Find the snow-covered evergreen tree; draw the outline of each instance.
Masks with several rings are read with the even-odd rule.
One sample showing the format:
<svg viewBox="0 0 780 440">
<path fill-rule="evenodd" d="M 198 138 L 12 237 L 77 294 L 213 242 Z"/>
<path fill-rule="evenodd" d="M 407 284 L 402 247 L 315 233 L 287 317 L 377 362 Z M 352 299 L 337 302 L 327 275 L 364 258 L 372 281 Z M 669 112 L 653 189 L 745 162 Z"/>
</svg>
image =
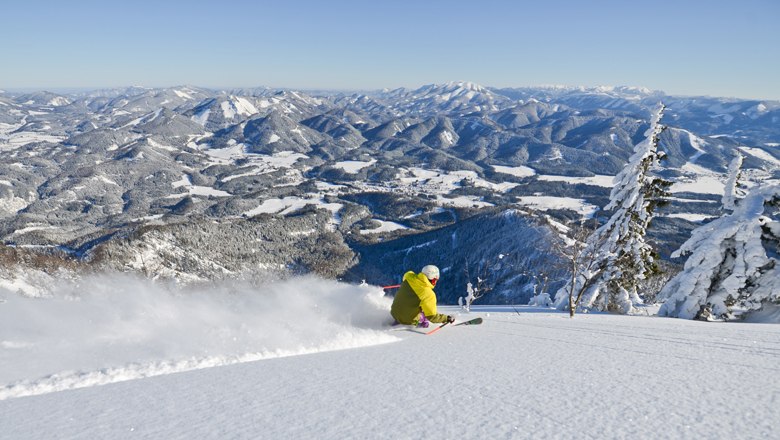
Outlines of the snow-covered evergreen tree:
<svg viewBox="0 0 780 440">
<path fill-rule="evenodd" d="M 737 204 L 733 212 L 694 230 L 691 237 L 671 256 L 675 257 L 690 253 L 683 270 L 666 285 L 659 295 L 665 301 L 658 315 L 691 319 L 735 319 L 765 308 L 780 309 L 780 266 L 778 262 L 780 247 L 780 222 L 777 210 L 780 205 L 780 184 L 775 183 L 756 187 L 741 201 Z"/>
<path fill-rule="evenodd" d="M 588 257 L 579 260 L 589 262 L 590 267 L 576 271 L 576 280 L 562 288 L 555 295 L 555 305 L 560 309 L 569 309 L 570 297 L 580 298 L 579 306 L 587 309 L 592 308 L 620 313 L 629 313 L 642 302 L 636 288 L 637 282 L 657 270 L 655 251 L 643 240 L 656 206 L 664 201 L 670 183 L 652 173 L 665 153 L 658 151 L 659 138 L 665 127 L 660 123 L 665 107 L 661 103 L 654 113 L 645 139 L 634 147 L 634 153 L 625 167 L 615 178 L 615 185 L 610 196 L 610 202 L 604 209 L 615 211 L 609 220 L 591 235 L 582 253 Z"/>
<path fill-rule="evenodd" d="M 740 180 L 742 163 L 744 158 L 741 153 L 737 152 L 735 157 L 730 163 L 728 170 L 727 180 L 725 184 L 725 190 L 722 199 L 722 206 L 724 210 L 731 211 L 735 209 L 737 201 L 746 195 L 744 184 Z"/>
</svg>

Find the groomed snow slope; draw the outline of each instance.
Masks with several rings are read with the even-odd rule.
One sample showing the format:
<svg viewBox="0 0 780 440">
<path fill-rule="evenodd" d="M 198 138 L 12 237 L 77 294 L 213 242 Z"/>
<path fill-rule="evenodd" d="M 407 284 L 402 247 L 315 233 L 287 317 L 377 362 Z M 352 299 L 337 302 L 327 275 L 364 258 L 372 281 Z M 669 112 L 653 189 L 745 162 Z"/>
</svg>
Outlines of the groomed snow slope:
<svg viewBox="0 0 780 440">
<path fill-rule="evenodd" d="M 373 314 L 380 289 L 322 283 L 322 289 L 337 287 L 339 292 L 307 306 L 313 312 L 270 339 L 256 339 L 257 351 L 284 343 L 293 352 L 300 347 L 299 333 L 316 328 L 319 353 L 272 358 L 25 397 L 6 396 L 0 403 L 0 438 L 26 439 L 81 438 L 251 439 L 264 438 L 386 438 L 390 439 L 547 438 L 774 438 L 780 413 L 780 325 L 707 323 L 654 317 L 632 317 L 601 314 L 579 315 L 573 319 L 554 310 L 533 308 L 477 307 L 458 319 L 484 316 L 484 325 L 445 328 L 429 337 L 410 329 L 388 330 L 376 324 L 372 330 L 359 320 L 356 326 L 329 312 L 346 298 L 358 300 L 366 314 Z M 387 342 L 385 335 L 396 342 L 327 352 L 326 340 L 365 333 L 375 335 L 374 343 Z M 242 301 L 244 318 L 253 312 L 267 316 L 256 304 Z M 317 282 L 304 280 L 303 287 L 317 290 Z M 192 331 L 193 345 L 201 333 Z"/>
</svg>

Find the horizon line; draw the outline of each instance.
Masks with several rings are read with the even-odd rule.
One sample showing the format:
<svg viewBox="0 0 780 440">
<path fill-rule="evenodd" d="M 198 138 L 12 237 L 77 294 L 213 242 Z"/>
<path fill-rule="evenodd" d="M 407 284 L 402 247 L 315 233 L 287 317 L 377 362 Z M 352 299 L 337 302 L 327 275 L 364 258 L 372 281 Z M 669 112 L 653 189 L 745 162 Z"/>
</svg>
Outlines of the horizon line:
<svg viewBox="0 0 780 440">
<path fill-rule="evenodd" d="M 416 90 L 430 86 L 446 86 L 452 84 L 469 84 L 492 90 L 544 89 L 577 90 L 585 91 L 603 89 L 637 89 L 650 94 L 659 94 L 670 97 L 691 98 L 708 98 L 735 99 L 747 101 L 776 101 L 780 102 L 780 98 L 765 98 L 730 96 L 707 94 L 670 94 L 663 90 L 643 86 L 623 85 L 598 85 L 594 86 L 562 84 L 547 84 L 504 86 L 487 86 L 471 81 L 458 80 L 434 83 L 427 83 L 417 86 L 378 87 L 372 88 L 305 87 L 275 86 L 262 85 L 246 86 L 209 86 L 190 84 L 186 83 L 164 86 L 130 85 L 106 86 L 64 86 L 42 87 L 36 86 L 14 87 L 0 87 L 0 93 L 26 93 L 45 92 L 61 94 L 65 94 L 124 89 L 131 89 L 162 90 L 189 87 L 218 92 L 223 92 L 238 89 L 264 89 L 282 91 L 349 93 L 373 92 L 399 90 Z"/>
</svg>

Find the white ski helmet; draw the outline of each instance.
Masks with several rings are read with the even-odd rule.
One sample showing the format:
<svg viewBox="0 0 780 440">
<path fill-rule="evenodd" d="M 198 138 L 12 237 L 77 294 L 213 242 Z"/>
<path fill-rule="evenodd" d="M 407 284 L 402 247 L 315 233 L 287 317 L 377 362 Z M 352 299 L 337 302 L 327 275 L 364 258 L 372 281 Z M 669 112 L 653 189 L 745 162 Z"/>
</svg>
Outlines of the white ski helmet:
<svg viewBox="0 0 780 440">
<path fill-rule="evenodd" d="M 430 280 L 438 279 L 440 276 L 440 272 L 437 266 L 433 265 L 425 265 L 427 266 L 423 267 L 421 273 L 422 273 Z"/>
</svg>

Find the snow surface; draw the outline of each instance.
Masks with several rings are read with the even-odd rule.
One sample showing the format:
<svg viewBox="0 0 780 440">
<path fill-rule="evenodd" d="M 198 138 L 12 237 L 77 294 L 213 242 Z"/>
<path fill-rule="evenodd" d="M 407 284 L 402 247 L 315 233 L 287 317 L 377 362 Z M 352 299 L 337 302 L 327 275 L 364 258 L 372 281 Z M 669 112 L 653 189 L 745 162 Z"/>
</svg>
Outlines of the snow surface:
<svg viewBox="0 0 780 440">
<path fill-rule="evenodd" d="M 355 174 L 364 168 L 368 167 L 372 165 L 378 161 L 374 160 L 371 160 L 369 161 L 343 161 L 337 162 L 333 164 L 334 167 L 343 169 L 346 173 Z"/>
<path fill-rule="evenodd" d="M 182 98 L 190 100 L 194 100 L 195 98 L 192 97 L 192 96 L 185 92 L 181 90 L 174 90 L 174 93 L 178 96 Z"/>
<path fill-rule="evenodd" d="M 544 196 L 523 196 L 517 198 L 517 203 L 524 206 L 528 206 L 543 211 L 555 209 L 568 209 L 577 212 L 584 218 L 592 218 L 595 213 L 600 209 L 596 206 L 588 203 L 582 199 L 564 197 Z"/>
<path fill-rule="evenodd" d="M 18 235 L 25 234 L 31 232 L 37 231 L 56 230 L 61 229 L 56 226 L 46 225 L 38 223 L 28 223 L 29 226 L 19 229 L 14 230 L 10 235 Z"/>
<path fill-rule="evenodd" d="M 688 181 L 680 181 L 673 183 L 669 190 L 672 193 L 682 193 L 686 192 L 702 194 L 722 195 L 725 189 L 724 185 L 717 176 L 698 176 Z"/>
<path fill-rule="evenodd" d="M 229 148 L 217 149 L 205 149 L 204 152 L 214 160 L 213 164 L 228 164 L 232 161 L 241 160 L 247 160 L 260 162 L 274 168 L 289 168 L 300 159 L 305 159 L 309 156 L 291 151 L 282 151 L 272 155 L 252 154 L 246 152 L 246 145 L 242 143 L 237 143 Z"/>
<path fill-rule="evenodd" d="M 339 203 L 328 203 L 322 198 L 317 195 L 306 198 L 302 198 L 295 196 L 290 196 L 282 198 L 273 198 L 265 200 L 257 207 L 251 210 L 244 212 L 243 215 L 250 217 L 265 213 L 270 214 L 280 213 L 281 215 L 285 215 L 294 212 L 303 208 L 307 205 L 317 205 L 331 211 L 335 216 L 342 207 L 343 209 L 343 205 Z"/>
<path fill-rule="evenodd" d="M 165 197 L 168 198 L 180 198 L 188 195 L 197 196 L 203 196 L 207 197 L 211 196 L 216 197 L 228 197 L 233 195 L 230 193 L 210 187 L 200 186 L 192 184 L 191 178 L 189 175 L 185 175 L 178 181 L 172 182 L 172 187 L 177 188 L 183 187 L 189 192 L 185 193 L 176 193 Z"/>
<path fill-rule="evenodd" d="M 377 219 L 373 219 L 373 221 L 379 222 L 380 226 L 376 228 L 372 229 L 365 229 L 358 231 L 363 235 L 381 233 L 389 232 L 397 230 L 404 230 L 409 228 L 401 224 L 395 222 L 389 221 L 385 221 Z"/>
<path fill-rule="evenodd" d="M 121 127 L 121 128 L 125 128 L 133 126 L 137 126 L 143 122 L 151 122 L 158 118 L 161 113 L 163 109 L 160 108 L 155 111 L 142 116 L 133 120 Z"/>
<path fill-rule="evenodd" d="M 231 95 L 227 101 L 223 101 L 220 105 L 225 119 L 229 120 L 238 115 L 250 116 L 259 112 L 246 98 Z"/>
<path fill-rule="evenodd" d="M 584 184 L 608 188 L 613 188 L 615 176 L 605 175 L 596 175 L 588 177 L 577 177 L 553 175 L 539 175 L 538 178 L 541 181 L 550 181 L 565 182 L 573 185 L 580 184 Z"/>
<path fill-rule="evenodd" d="M 58 136 L 40 132 L 24 131 L 12 133 L 12 131 L 16 130 L 25 124 L 26 119 L 21 125 L 13 125 L 0 123 L 0 150 L 11 150 L 20 148 L 31 143 L 42 142 L 58 143 L 64 140 L 65 136 Z"/>
<path fill-rule="evenodd" d="M 69 438 L 164 438 L 168 439 L 345 438 L 399 439 L 416 438 L 774 438 L 780 414 L 780 324 L 709 323 L 665 318 L 600 314 L 567 315 L 550 309 L 521 306 L 474 306 L 471 313 L 461 314 L 453 307 L 441 307 L 460 321 L 481 315 L 484 325 L 445 328 L 428 337 L 413 328 L 387 328 L 389 301 L 378 287 L 349 285 L 309 278 L 267 284 L 260 289 L 241 285 L 214 285 L 192 289 L 166 287 L 121 276 L 86 280 L 80 287 L 62 287 L 49 298 L 26 298 L 6 292 L 0 311 L 0 413 L 0 437 L 12 439 Z"/>
<path fill-rule="evenodd" d="M 29 202 L 23 198 L 17 197 L 11 194 L 6 197 L 0 197 L 0 215 L 12 215 L 25 208 L 29 205 Z"/>
<path fill-rule="evenodd" d="M 423 189 L 427 192 L 432 193 L 446 194 L 460 187 L 462 181 L 466 180 L 475 186 L 487 188 L 497 191 L 505 192 L 519 185 L 515 183 L 500 183 L 496 184 L 480 178 L 476 172 L 464 170 L 452 171 L 437 171 L 414 167 L 407 171 L 408 175 L 399 179 L 399 183 L 416 188 Z"/>
<path fill-rule="evenodd" d="M 524 166 L 512 167 L 506 166 L 492 165 L 493 169 L 497 172 L 512 175 L 518 177 L 529 177 L 535 175 L 536 171 L 532 168 Z"/>
<path fill-rule="evenodd" d="M 368 182 L 355 182 L 353 186 L 365 192 L 376 191 L 384 192 L 389 191 L 399 194 L 417 195 L 423 193 L 436 196 L 436 204 L 446 207 L 486 207 L 494 205 L 477 196 L 461 196 L 451 197 L 450 193 L 462 187 L 463 183 L 477 187 L 487 188 L 495 192 L 507 192 L 519 184 L 510 182 L 494 183 L 481 178 L 476 172 L 465 170 L 452 171 L 434 170 L 413 167 L 408 169 L 400 168 L 395 181 L 379 184 Z"/>
<path fill-rule="evenodd" d="M 437 195 L 436 202 L 441 205 L 449 207 L 472 208 L 482 208 L 491 206 L 495 206 L 492 203 L 486 202 L 477 197 L 468 196 L 448 197 L 444 197 Z"/>
<path fill-rule="evenodd" d="M 668 190 L 673 194 L 687 192 L 702 194 L 706 194 L 723 195 L 725 188 L 724 181 L 727 177 L 722 174 L 713 172 L 692 162 L 688 162 L 680 168 L 684 175 L 675 181 Z"/>
<path fill-rule="evenodd" d="M 219 149 L 214 149 L 208 148 L 208 145 L 195 145 L 208 155 L 212 164 L 219 165 L 223 165 L 230 164 L 235 165 L 239 160 L 243 162 L 242 167 L 254 167 L 248 172 L 231 175 L 222 179 L 223 183 L 238 178 L 266 174 L 281 169 L 288 169 L 286 176 L 292 184 L 300 183 L 303 179 L 300 171 L 292 169 L 293 165 L 299 160 L 308 158 L 308 156 L 291 151 L 283 151 L 268 155 L 247 153 L 245 144 L 241 143 L 236 143 L 230 147 Z"/>
<path fill-rule="evenodd" d="M 686 220 L 692 222 L 702 222 L 712 217 L 713 216 L 705 214 L 685 213 L 673 213 L 669 214 L 666 214 L 665 217 L 672 218 L 678 218 Z"/>
<path fill-rule="evenodd" d="M 211 110 L 212 109 L 208 108 L 203 111 L 195 115 L 193 115 L 191 119 L 200 125 L 203 126 L 208 122 L 211 111 Z"/>
<path fill-rule="evenodd" d="M 686 130 L 680 130 L 688 135 L 690 145 L 696 152 L 689 159 L 690 163 L 695 163 L 702 155 L 706 154 L 704 147 L 708 144 L 705 140 L 697 136 L 691 132 Z"/>
<path fill-rule="evenodd" d="M 780 167 L 780 159 L 776 158 L 767 152 L 763 150 L 758 148 L 744 147 L 740 147 L 739 149 L 744 152 L 760 159 L 766 161 L 770 163 L 776 167 Z"/>
</svg>

